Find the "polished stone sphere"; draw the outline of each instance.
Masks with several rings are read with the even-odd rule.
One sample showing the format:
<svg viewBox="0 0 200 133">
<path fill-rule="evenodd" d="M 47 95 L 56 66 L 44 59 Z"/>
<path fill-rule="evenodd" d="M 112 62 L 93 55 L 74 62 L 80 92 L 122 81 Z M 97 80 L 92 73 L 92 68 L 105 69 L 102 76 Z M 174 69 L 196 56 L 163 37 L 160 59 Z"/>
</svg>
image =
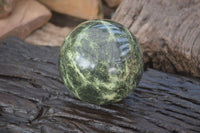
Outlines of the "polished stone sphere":
<svg viewBox="0 0 200 133">
<path fill-rule="evenodd" d="M 59 68 L 60 74 L 63 80 L 65 85 L 75 96 L 81 100 L 99 105 L 112 103 L 117 102 L 121 100 L 131 94 L 138 84 L 141 78 L 143 71 L 143 54 L 139 44 L 129 30 L 120 24 L 109 20 L 91 20 L 83 23 L 78 26 L 66 37 L 60 50 L 59 61 Z"/>
</svg>

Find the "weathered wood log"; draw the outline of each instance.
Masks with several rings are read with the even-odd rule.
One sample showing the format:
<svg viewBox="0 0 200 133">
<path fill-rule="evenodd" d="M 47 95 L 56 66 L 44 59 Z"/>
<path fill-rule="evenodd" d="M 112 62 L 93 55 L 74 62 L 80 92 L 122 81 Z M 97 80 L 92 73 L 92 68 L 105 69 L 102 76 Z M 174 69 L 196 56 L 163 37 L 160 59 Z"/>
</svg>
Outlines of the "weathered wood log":
<svg viewBox="0 0 200 133">
<path fill-rule="evenodd" d="M 67 91 L 58 73 L 57 62 L 59 47 L 36 46 L 27 44 L 17 38 L 9 38 L 1 42 L 0 47 L 0 133 L 16 133 L 20 132 L 33 133 L 53 133 L 76 132 L 120 132 L 125 133 L 134 132 L 165 133 L 169 132 L 180 133 L 194 133 L 200 131 L 200 81 L 198 80 L 165 73 L 150 69 L 144 72 L 144 74 L 139 86 L 131 95 L 120 102 L 110 105 L 102 106 L 98 106 L 80 101 Z"/>
<path fill-rule="evenodd" d="M 200 78 L 200 12 L 200 1 L 196 0 L 169 0 L 165 1 L 161 0 L 123 0 L 112 19 L 124 25 L 129 28 L 131 32 L 135 34 L 141 44 L 143 48 L 145 60 L 146 65 L 154 68 L 168 72 L 179 73 L 186 75 L 192 75 Z"/>
</svg>

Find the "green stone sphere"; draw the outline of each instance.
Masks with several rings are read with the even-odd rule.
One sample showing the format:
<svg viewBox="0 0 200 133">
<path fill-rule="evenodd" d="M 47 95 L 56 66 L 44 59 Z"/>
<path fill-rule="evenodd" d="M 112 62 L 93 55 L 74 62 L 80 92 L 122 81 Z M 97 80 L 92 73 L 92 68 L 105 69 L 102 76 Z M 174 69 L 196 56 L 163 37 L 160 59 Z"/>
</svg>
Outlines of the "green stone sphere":
<svg viewBox="0 0 200 133">
<path fill-rule="evenodd" d="M 91 103 L 99 105 L 114 103 L 119 101 L 131 94 L 138 84 L 140 80 L 143 73 L 143 54 L 139 44 L 129 30 L 122 25 L 118 23 L 108 20 L 91 20 L 83 23 L 78 26 L 66 37 L 60 50 L 59 61 L 59 68 L 60 74 L 63 80 L 65 85 L 75 96 L 81 100 Z"/>
</svg>

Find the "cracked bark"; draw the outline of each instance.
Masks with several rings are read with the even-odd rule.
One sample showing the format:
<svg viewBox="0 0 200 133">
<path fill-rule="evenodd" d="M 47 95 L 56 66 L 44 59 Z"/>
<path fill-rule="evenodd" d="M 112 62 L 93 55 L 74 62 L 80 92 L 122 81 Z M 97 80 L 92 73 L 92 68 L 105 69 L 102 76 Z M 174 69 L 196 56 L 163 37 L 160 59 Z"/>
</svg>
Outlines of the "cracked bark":
<svg viewBox="0 0 200 133">
<path fill-rule="evenodd" d="M 144 58 L 146 66 L 161 70 L 167 72 L 174 73 L 178 73 L 184 75 L 188 75 L 196 77 L 200 77 L 200 27 L 200 1 L 196 0 L 170 0 L 166 1 L 158 0 L 123 0 L 117 10 L 112 19 L 122 24 L 128 28 L 138 39 L 143 48 L 144 54 Z"/>
<path fill-rule="evenodd" d="M 194 133 L 200 131 L 200 92 L 199 88 L 200 84 L 199 80 L 188 78 L 181 76 L 169 74 L 150 69 L 145 72 L 139 85 L 133 93 L 122 101 L 111 105 L 103 106 L 98 106 L 80 101 L 70 94 L 63 84 L 58 73 L 57 63 L 59 47 L 54 47 L 30 45 L 17 38 L 11 37 L 1 42 L 0 47 L 0 133 L 16 133 L 20 132 L 33 133 L 46 133 L 83 132 L 120 132 L 124 133 L 135 132 L 160 132 L 164 133 L 171 132 L 187 132 Z"/>
</svg>

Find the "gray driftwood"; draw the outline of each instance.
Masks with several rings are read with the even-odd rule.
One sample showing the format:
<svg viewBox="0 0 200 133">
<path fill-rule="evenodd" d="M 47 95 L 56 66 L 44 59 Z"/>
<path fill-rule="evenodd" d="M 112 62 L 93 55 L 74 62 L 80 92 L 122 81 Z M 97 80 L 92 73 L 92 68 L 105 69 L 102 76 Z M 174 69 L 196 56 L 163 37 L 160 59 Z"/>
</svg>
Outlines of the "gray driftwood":
<svg viewBox="0 0 200 133">
<path fill-rule="evenodd" d="M 143 48 L 145 60 L 146 65 L 154 68 L 168 72 L 179 73 L 186 75 L 191 75 L 196 77 L 200 77 L 200 0 L 123 0 L 112 19 L 126 26 L 132 33 L 136 35 Z"/>
<path fill-rule="evenodd" d="M 151 69 L 145 71 L 138 88 L 131 95 L 120 102 L 110 105 L 102 106 L 98 106 L 80 101 L 67 91 L 60 78 L 57 67 L 59 47 L 52 47 L 36 46 L 27 44 L 17 38 L 9 38 L 0 43 L 0 133 L 68 133 L 89 132 L 93 133 L 98 132 L 114 132 L 129 133 L 133 132 L 164 133 L 172 132 L 175 133 L 196 133 L 200 131 L 200 81 L 193 79 L 161 72 Z"/>
</svg>

